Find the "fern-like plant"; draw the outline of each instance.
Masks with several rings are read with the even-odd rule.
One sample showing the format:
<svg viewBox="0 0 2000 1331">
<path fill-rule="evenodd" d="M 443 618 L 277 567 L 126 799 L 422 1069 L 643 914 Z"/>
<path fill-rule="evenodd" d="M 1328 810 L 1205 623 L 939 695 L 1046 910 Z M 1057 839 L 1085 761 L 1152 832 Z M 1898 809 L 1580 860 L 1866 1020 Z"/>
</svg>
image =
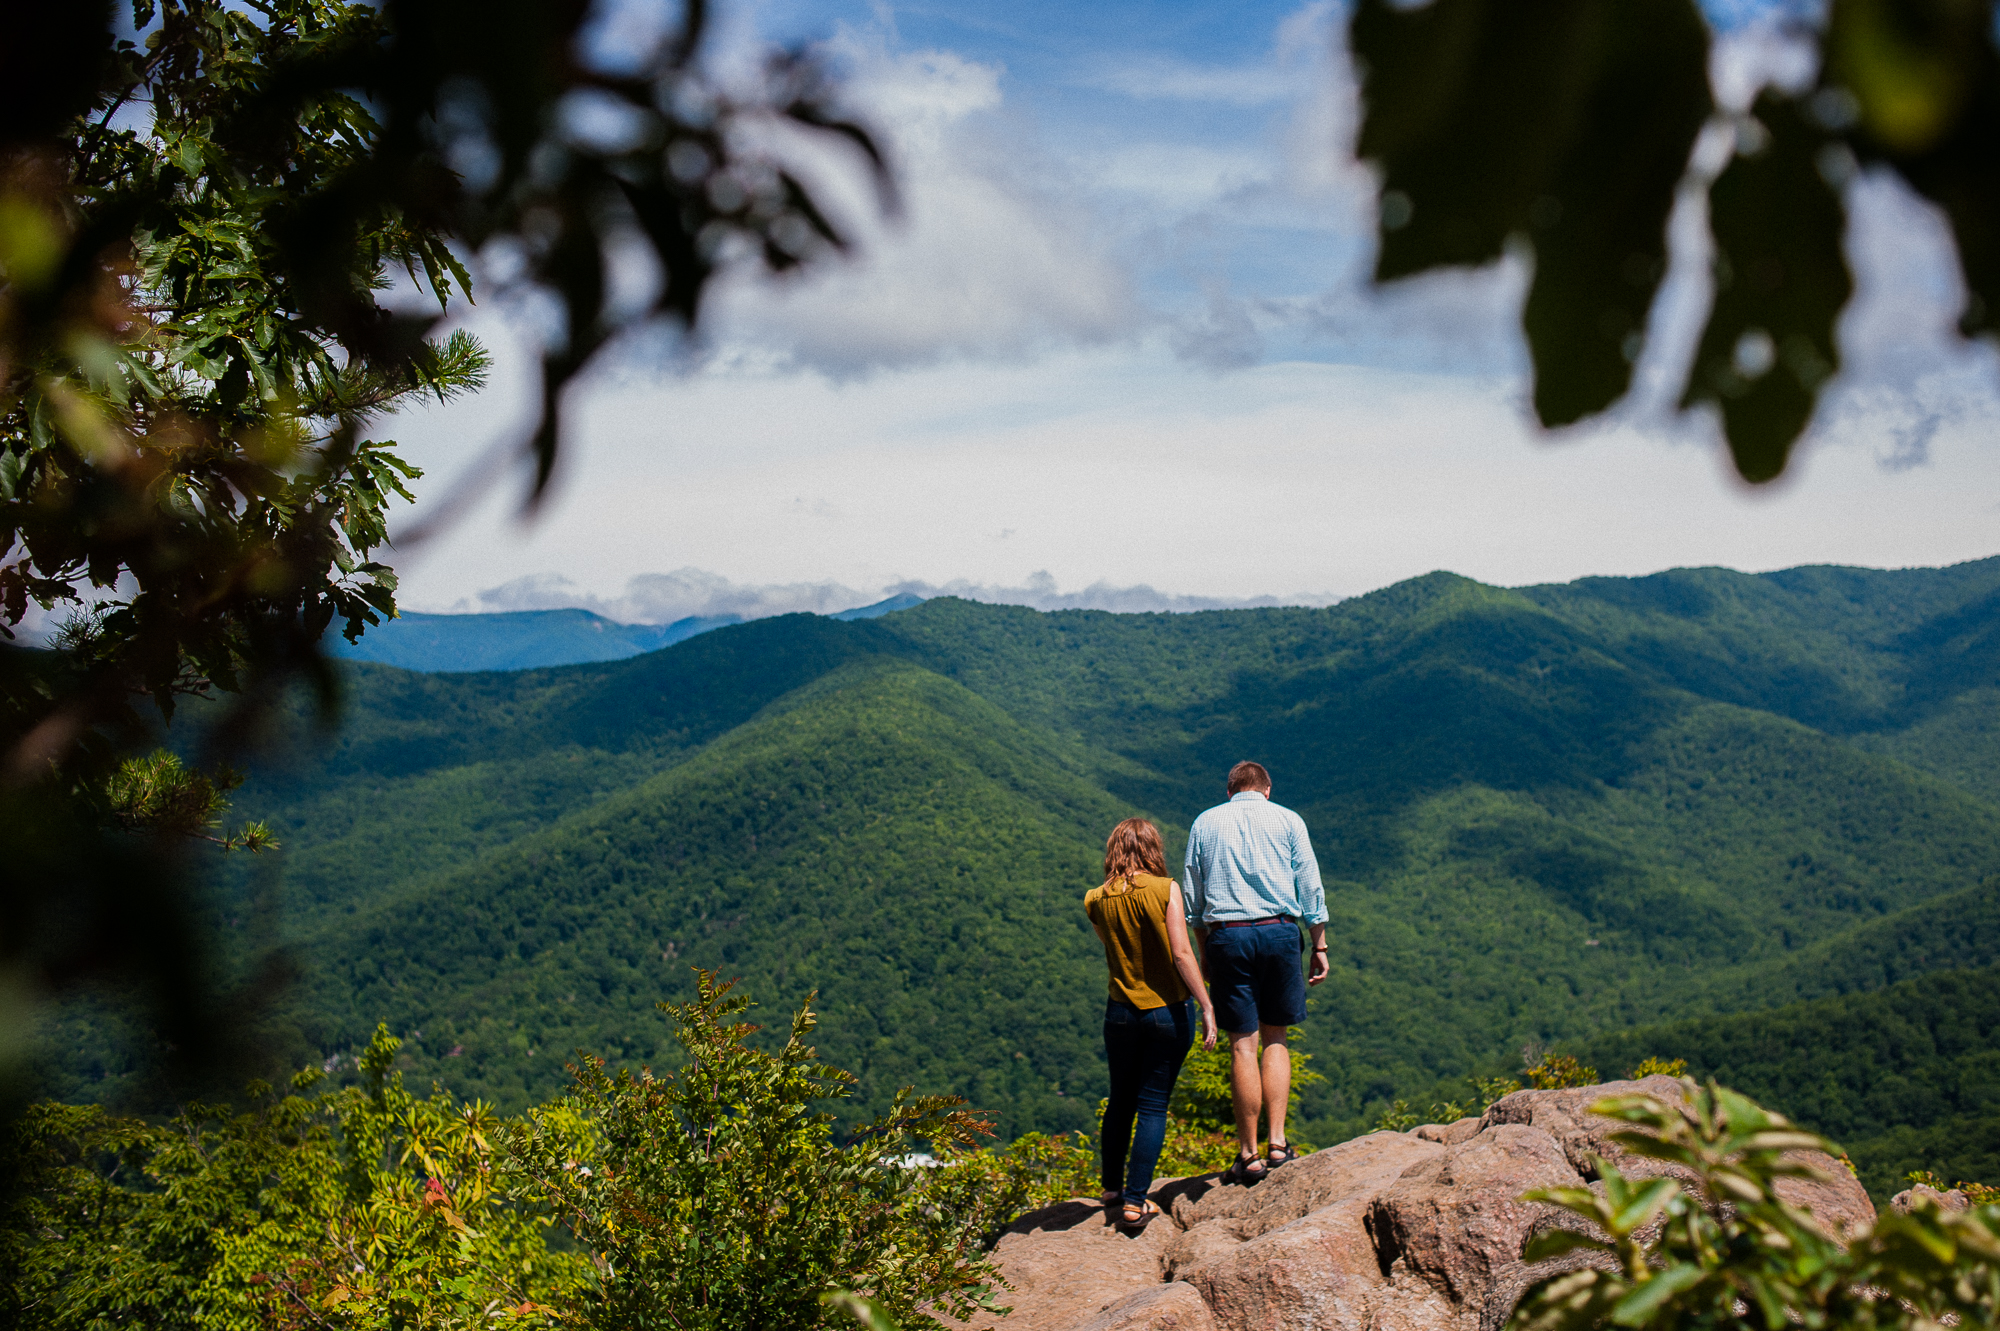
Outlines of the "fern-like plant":
<svg viewBox="0 0 2000 1331">
<path fill-rule="evenodd" d="M 1931 1206 L 1886 1216 L 1850 1243 L 1777 1195 L 1778 1179 L 1818 1175 L 1797 1153 L 1832 1150 L 1830 1144 L 1730 1090 L 1683 1079 L 1689 1093 L 1686 1110 L 1647 1096 L 1616 1097 L 1594 1103 L 1591 1111 L 1633 1125 L 1612 1139 L 1634 1155 L 1676 1166 L 1680 1177 L 1631 1177 L 1599 1160 L 1600 1187 L 1533 1190 L 1522 1199 L 1557 1205 L 1587 1224 L 1546 1232 L 1527 1244 L 1523 1259 L 1538 1261 L 1584 1252 L 1593 1258 L 1590 1267 L 1552 1277 L 1533 1286 L 1509 1319 L 1511 1331 L 1592 1331 L 1606 1326 L 1674 1331 L 1708 1328 L 1820 1329 L 1917 1331 L 1946 1325 L 1993 1327 L 2000 1316 L 2000 1207 L 1953 1213 Z"/>
</svg>

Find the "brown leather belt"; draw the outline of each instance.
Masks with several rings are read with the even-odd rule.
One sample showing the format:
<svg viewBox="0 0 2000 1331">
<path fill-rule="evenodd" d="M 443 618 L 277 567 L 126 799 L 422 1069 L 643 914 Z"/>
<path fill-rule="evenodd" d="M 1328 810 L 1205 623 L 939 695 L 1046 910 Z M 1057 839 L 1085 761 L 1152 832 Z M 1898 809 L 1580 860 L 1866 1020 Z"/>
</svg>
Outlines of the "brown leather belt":
<svg viewBox="0 0 2000 1331">
<path fill-rule="evenodd" d="M 1249 921 L 1219 922 L 1213 927 L 1224 928 L 1232 928 L 1253 927 L 1277 924 L 1288 924 L 1294 922 L 1288 917 L 1279 916 Z"/>
</svg>

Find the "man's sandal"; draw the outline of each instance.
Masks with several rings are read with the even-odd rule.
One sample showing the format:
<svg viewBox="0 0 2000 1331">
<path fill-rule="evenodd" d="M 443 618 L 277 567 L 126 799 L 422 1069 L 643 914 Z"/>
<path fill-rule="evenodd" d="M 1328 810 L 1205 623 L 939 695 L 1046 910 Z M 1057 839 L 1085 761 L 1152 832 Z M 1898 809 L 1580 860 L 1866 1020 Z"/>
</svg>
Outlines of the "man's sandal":
<svg viewBox="0 0 2000 1331">
<path fill-rule="evenodd" d="M 1239 1184 L 1245 1186 L 1251 1186 L 1260 1181 L 1266 1176 L 1267 1168 L 1264 1161 L 1255 1156 L 1243 1156 L 1239 1155 L 1232 1165 L 1221 1175 L 1220 1182 L 1224 1184 Z"/>
<path fill-rule="evenodd" d="M 1273 1144 L 1269 1146 L 1266 1164 L 1267 1170 L 1274 1170 L 1296 1159 L 1297 1155 L 1296 1149 L 1288 1143 L 1284 1144 Z"/>
<path fill-rule="evenodd" d="M 1120 1230 L 1129 1234 L 1139 1234 L 1152 1219 L 1162 1214 L 1161 1209 L 1149 1197 L 1140 1207 L 1124 1205 L 1118 1224 Z"/>
</svg>

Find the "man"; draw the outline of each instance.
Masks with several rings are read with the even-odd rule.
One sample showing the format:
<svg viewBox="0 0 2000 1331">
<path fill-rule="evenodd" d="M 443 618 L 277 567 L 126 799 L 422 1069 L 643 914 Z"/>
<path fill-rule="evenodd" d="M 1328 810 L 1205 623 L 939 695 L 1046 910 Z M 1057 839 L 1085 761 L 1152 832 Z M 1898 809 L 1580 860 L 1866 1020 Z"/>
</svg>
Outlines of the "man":
<svg viewBox="0 0 2000 1331">
<path fill-rule="evenodd" d="M 1239 761 L 1227 775 L 1228 802 L 1200 814 L 1189 831 L 1184 880 L 1189 929 L 1202 940 L 1202 962 L 1220 1027 L 1230 1038 L 1232 1093 L 1240 1150 L 1225 1180 L 1251 1184 L 1296 1156 L 1285 1135 L 1291 1072 L 1286 1028 L 1304 1020 L 1307 984 L 1318 985 L 1328 974 L 1323 885 L 1305 824 L 1297 814 L 1270 801 L 1271 778 L 1262 764 Z M 1297 922 L 1310 926 L 1310 974 L 1302 974 Z M 1268 1122 L 1269 1158 L 1257 1158 L 1260 1115 Z"/>
</svg>

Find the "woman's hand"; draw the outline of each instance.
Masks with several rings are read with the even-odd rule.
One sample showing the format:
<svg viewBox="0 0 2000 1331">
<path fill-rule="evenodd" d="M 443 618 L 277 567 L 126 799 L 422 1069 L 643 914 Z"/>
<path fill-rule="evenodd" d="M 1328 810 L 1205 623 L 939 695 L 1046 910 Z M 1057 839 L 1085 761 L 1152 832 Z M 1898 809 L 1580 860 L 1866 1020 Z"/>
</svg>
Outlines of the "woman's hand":
<svg viewBox="0 0 2000 1331">
<path fill-rule="evenodd" d="M 1217 1045 L 1216 1017 L 1212 1006 L 1204 1006 L 1201 1013 L 1203 1049 L 1213 1051 Z"/>
</svg>

